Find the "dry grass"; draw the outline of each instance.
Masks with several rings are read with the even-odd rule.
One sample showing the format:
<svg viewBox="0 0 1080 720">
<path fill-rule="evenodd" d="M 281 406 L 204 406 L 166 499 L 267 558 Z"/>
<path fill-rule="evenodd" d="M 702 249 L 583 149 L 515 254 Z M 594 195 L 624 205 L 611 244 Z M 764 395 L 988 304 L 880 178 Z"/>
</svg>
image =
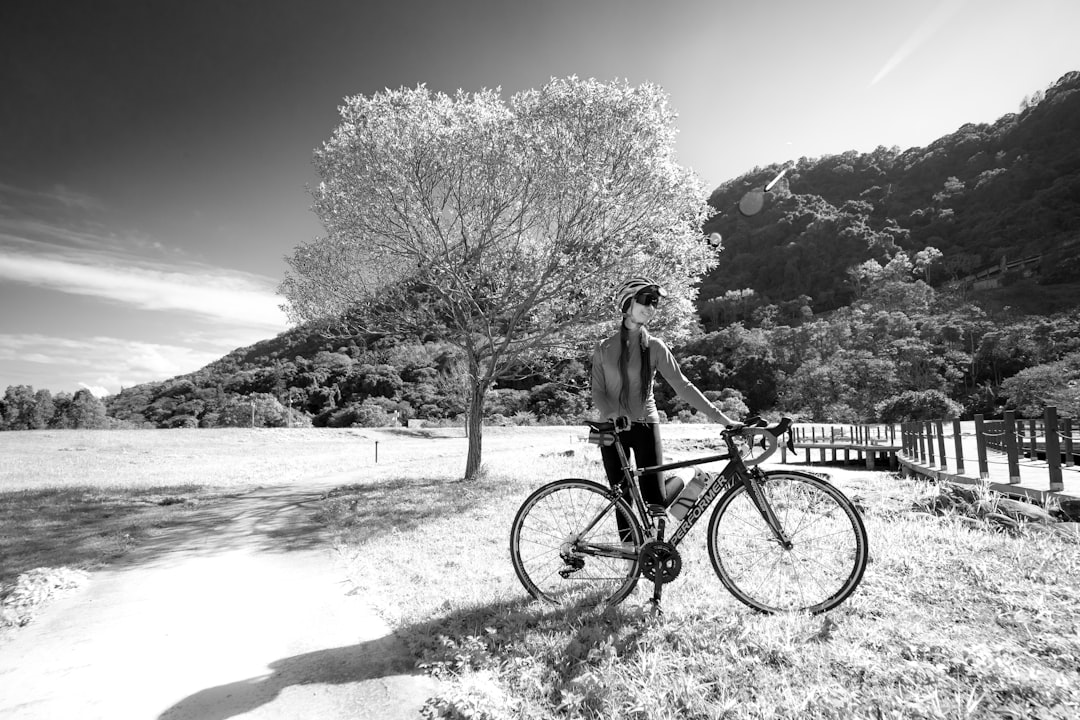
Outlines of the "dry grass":
<svg viewBox="0 0 1080 720">
<path fill-rule="evenodd" d="M 549 608 L 530 601 L 514 575 L 508 556 L 509 524 L 520 502 L 540 483 L 564 476 L 601 477 L 596 448 L 572 442 L 579 429 L 535 429 L 485 433 L 486 476 L 478 483 L 461 483 L 465 440 L 432 434 L 342 431 L 238 431 L 0 434 L 0 549 L 8 574 L 40 564 L 86 566 L 109 561 L 141 537 L 124 529 L 182 520 L 187 508 L 254 486 L 286 484 L 339 474 L 341 487 L 324 502 L 324 518 L 336 530 L 338 547 L 350 560 L 351 580 L 395 625 L 425 667 L 448 680 L 430 711 L 447 718 L 956 718 L 1080 718 L 1080 546 L 1054 535 L 1022 531 L 1011 535 L 910 509 L 935 488 L 880 473 L 825 469 L 849 494 L 862 496 L 873 557 L 862 585 L 847 602 L 824 618 L 758 616 L 731 599 L 714 575 L 703 547 L 703 524 L 683 544 L 683 575 L 665 589 L 665 615 L 657 621 L 644 610 L 647 592 L 640 587 L 624 604 L 606 610 Z M 674 434 L 708 434 L 708 428 L 670 429 L 671 447 L 679 447 Z M 373 465 L 373 440 L 380 439 L 380 465 Z M 79 545 L 88 550 L 83 558 L 65 555 Z"/>
<path fill-rule="evenodd" d="M 374 441 L 360 431 L 274 430 L 221 429 L 200 431 L 41 431 L 0 433 L 0 584 L 9 584 L 21 573 L 37 567 L 68 567 L 86 570 L 114 561 L 162 528 L 183 523 L 191 510 L 253 487 L 289 484 L 317 477 L 340 476 L 349 468 L 373 460 Z"/>
<path fill-rule="evenodd" d="M 118 561 L 143 542 L 176 525 L 184 525 L 193 510 L 224 501 L 231 495 L 256 487 L 308 482 L 315 478 L 346 477 L 358 467 L 373 464 L 376 438 L 357 430 L 263 430 L 221 429 L 193 431 L 46 431 L 0 432 L 0 629 L 30 622 L 39 608 L 56 593 L 75 584 L 84 572 Z"/>
<path fill-rule="evenodd" d="M 0 492 L 29 489 L 85 487 L 123 489 L 176 486 L 202 486 L 228 488 L 276 485 L 337 473 L 373 461 L 375 435 L 357 430 L 275 429 L 252 429 L 227 428 L 210 430 L 144 431 L 37 431 L 0 433 Z"/>
<path fill-rule="evenodd" d="M 350 537 L 350 520 L 357 509 L 346 492 L 329 503 L 326 517 L 339 520 L 341 550 L 352 560 L 352 580 L 395 623 L 424 666 L 448 679 L 431 712 L 446 718 L 881 718 L 1080 718 L 1080 547 L 1062 538 L 1032 531 L 1013 536 L 911 510 L 916 499 L 936 492 L 935 487 L 883 473 L 825 469 L 847 493 L 862 497 L 873 556 L 863 583 L 852 598 L 825 617 L 768 617 L 755 614 L 732 599 L 716 579 L 704 550 L 703 523 L 684 543 L 684 574 L 665 589 L 665 615 L 657 621 L 644 608 L 649 593 L 641 587 L 622 605 L 604 610 L 551 608 L 531 602 L 515 578 L 508 556 L 508 527 L 519 502 L 540 483 L 562 476 L 601 477 L 595 450 L 582 447 L 572 459 L 553 452 L 492 459 L 483 484 L 464 487 L 439 479 L 413 493 L 403 484 L 366 514 L 407 517 L 412 507 L 443 508 L 424 523 L 384 524 L 375 538 Z"/>
</svg>

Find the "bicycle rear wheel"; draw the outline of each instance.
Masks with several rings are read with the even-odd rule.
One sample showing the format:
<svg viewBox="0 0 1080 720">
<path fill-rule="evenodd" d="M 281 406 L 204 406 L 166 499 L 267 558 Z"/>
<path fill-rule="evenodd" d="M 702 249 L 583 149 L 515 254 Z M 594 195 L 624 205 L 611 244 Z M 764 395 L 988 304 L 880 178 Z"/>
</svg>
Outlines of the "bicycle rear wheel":
<svg viewBox="0 0 1080 720">
<path fill-rule="evenodd" d="M 769 471 L 760 483 L 764 496 L 772 507 L 790 542 L 786 548 L 778 541 L 741 483 L 737 483 L 722 496 L 711 518 L 708 533 L 708 547 L 713 566 L 723 584 L 737 599 L 755 609 L 767 613 L 804 611 L 816 614 L 829 610 L 845 600 L 861 581 L 868 560 L 868 538 L 859 513 L 848 498 L 827 482 L 811 474 L 797 471 Z"/>
<path fill-rule="evenodd" d="M 516 514 L 511 530 L 510 551 L 515 572 L 527 591 L 536 598 L 554 604 L 584 604 L 617 603 L 632 591 L 639 579 L 638 555 L 643 542 L 641 525 L 626 502 L 604 486 L 586 480 L 564 479 L 543 486 L 526 499 Z"/>
</svg>

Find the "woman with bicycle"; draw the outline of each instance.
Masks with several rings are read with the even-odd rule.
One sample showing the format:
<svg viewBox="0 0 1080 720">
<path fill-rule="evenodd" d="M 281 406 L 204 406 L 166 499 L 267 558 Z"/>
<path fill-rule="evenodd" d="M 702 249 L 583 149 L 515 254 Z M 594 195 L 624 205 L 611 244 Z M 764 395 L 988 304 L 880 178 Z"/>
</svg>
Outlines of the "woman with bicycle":
<svg viewBox="0 0 1080 720">
<path fill-rule="evenodd" d="M 646 327 L 655 317 L 659 303 L 667 294 L 664 288 L 647 277 L 634 277 L 624 282 L 613 298 L 621 319 L 618 332 L 597 344 L 592 361 L 591 386 L 593 403 L 602 418 L 615 421 L 625 448 L 633 453 L 636 466 L 643 467 L 663 464 L 663 452 L 658 413 L 653 393 L 653 377 L 658 370 L 679 397 L 714 422 L 730 426 L 738 423 L 716 407 L 686 378 L 665 342 L 649 333 Z M 646 503 L 667 506 L 682 487 L 667 489 L 662 473 L 642 476 L 641 491 Z M 603 464 L 610 485 L 614 488 L 623 480 L 621 464 L 615 447 L 601 447 Z"/>
</svg>

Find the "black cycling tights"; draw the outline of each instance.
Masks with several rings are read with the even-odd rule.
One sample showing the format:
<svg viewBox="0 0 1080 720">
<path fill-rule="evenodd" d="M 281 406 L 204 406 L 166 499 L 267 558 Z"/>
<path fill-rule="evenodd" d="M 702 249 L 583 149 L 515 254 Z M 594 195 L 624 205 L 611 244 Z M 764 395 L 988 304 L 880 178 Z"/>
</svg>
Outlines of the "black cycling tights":
<svg viewBox="0 0 1080 720">
<path fill-rule="evenodd" d="M 633 422 L 628 431 L 622 432 L 619 436 L 624 448 L 628 454 L 632 453 L 634 462 L 637 467 L 653 466 L 663 463 L 663 450 L 659 423 Z M 642 495 L 646 504 L 656 504 L 667 505 L 662 489 L 663 473 L 650 473 L 642 476 L 640 481 Z M 624 479 L 618 453 L 614 446 L 601 446 L 601 453 L 604 467 L 609 483 L 613 488 Z M 618 520 L 623 541 L 629 541 L 628 527 L 620 514 Z M 624 487 L 623 496 L 633 508 L 633 503 L 628 487 Z"/>
</svg>

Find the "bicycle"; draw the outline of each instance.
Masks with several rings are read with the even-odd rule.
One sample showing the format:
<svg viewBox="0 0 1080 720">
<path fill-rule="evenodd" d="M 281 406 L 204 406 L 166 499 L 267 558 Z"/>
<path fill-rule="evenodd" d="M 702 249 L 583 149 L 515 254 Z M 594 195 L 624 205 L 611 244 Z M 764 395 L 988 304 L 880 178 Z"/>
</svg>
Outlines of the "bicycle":
<svg viewBox="0 0 1080 720">
<path fill-rule="evenodd" d="M 623 481 L 615 489 L 587 479 L 559 479 L 534 491 L 519 508 L 511 528 L 510 547 L 515 573 L 534 598 L 553 604 L 615 604 L 628 597 L 642 577 L 652 582 L 654 611 L 659 611 L 663 585 L 677 579 L 683 565 L 678 547 L 716 499 L 720 499 L 710 518 L 707 537 L 709 557 L 722 584 L 741 602 L 762 613 L 802 611 L 816 614 L 832 609 L 849 597 L 860 583 L 868 560 L 868 537 L 858 509 L 844 494 L 820 477 L 797 470 L 763 470 L 758 466 L 776 450 L 778 439 L 790 430 L 789 417 L 770 429 L 755 420 L 719 433 L 728 452 L 642 468 L 632 466 L 613 422 L 590 423 L 590 443 L 615 446 L 623 467 Z M 667 509 L 660 505 L 645 505 L 639 483 L 644 474 L 690 467 L 725 460 L 729 461 L 720 472 L 712 475 L 667 539 Z M 628 490 L 632 505 L 623 498 Z"/>
</svg>

